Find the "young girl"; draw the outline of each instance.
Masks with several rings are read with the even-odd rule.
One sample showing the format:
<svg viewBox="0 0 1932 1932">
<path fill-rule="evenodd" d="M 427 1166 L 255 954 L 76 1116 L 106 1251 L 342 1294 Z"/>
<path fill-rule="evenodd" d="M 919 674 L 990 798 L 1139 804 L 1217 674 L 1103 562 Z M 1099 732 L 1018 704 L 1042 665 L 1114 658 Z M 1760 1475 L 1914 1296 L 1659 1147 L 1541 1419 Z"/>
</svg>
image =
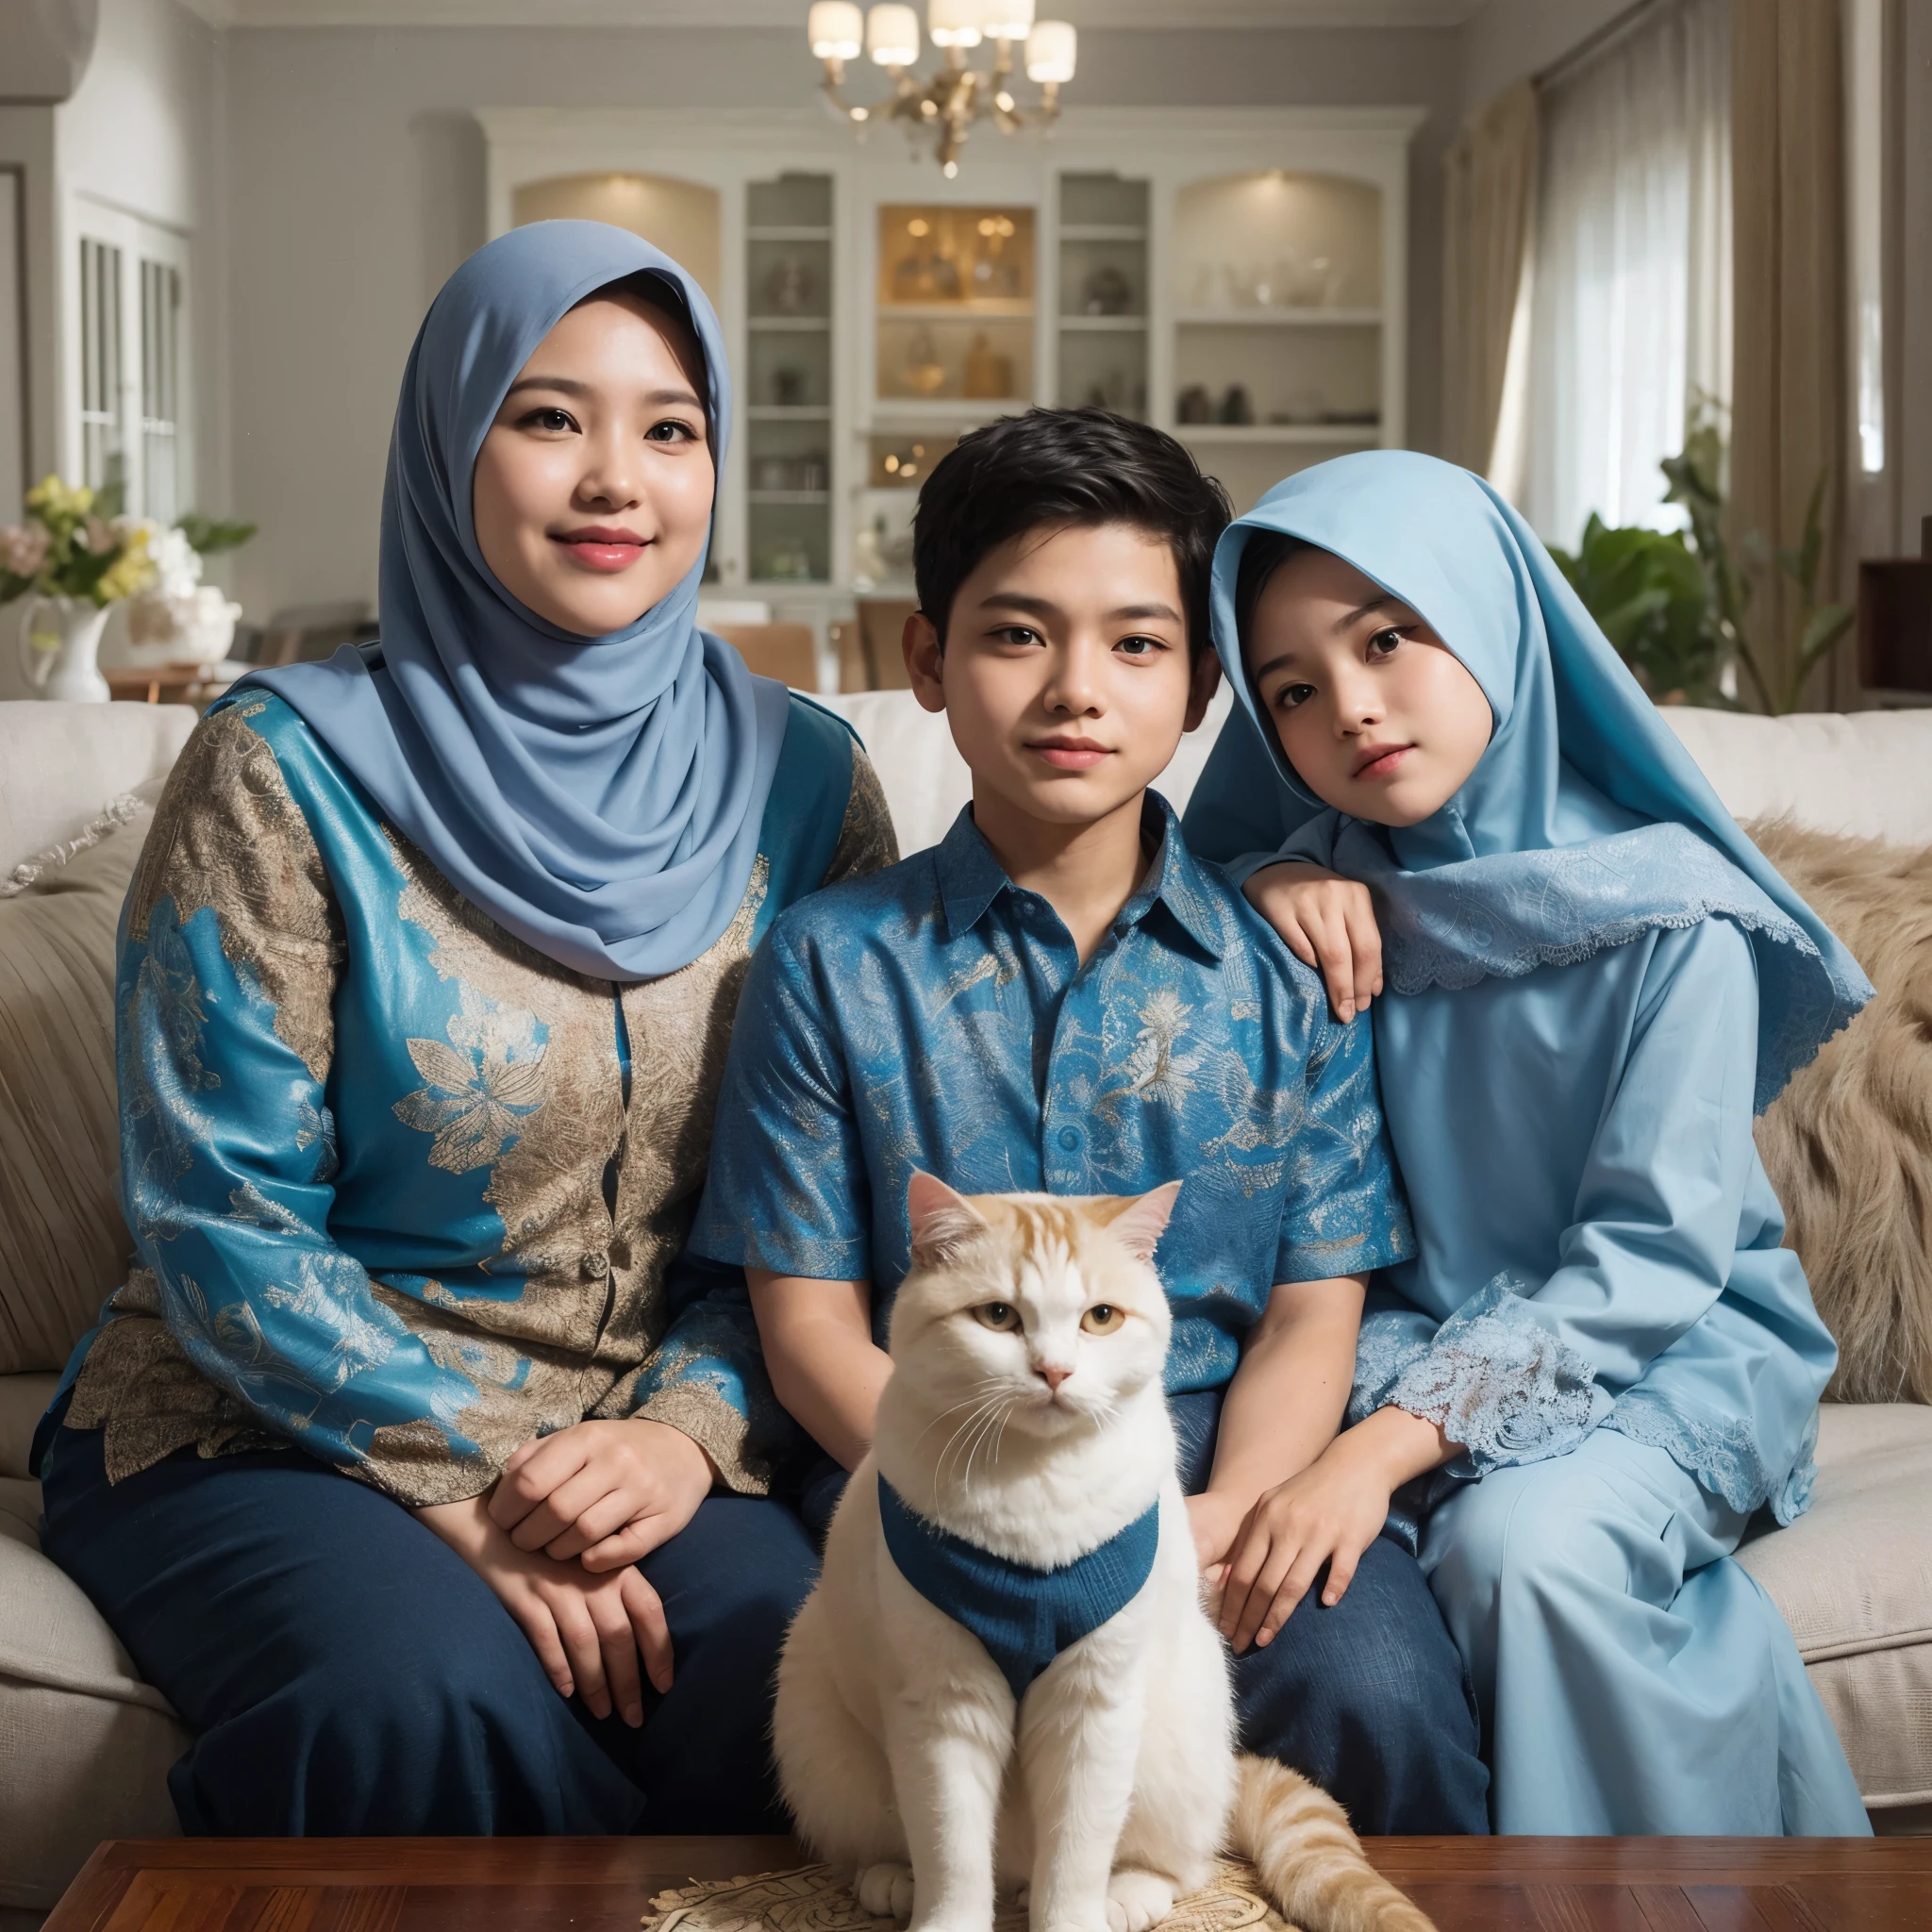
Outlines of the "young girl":
<svg viewBox="0 0 1932 1932">
<path fill-rule="evenodd" d="M 1475 476 L 1422 455 L 1378 451 L 1324 463 L 1280 485 L 1223 537 L 1215 570 L 1216 641 L 1247 718 L 1224 733 L 1186 819 L 1191 841 L 1227 861 L 1305 958 L 1361 923 L 1360 888 L 1374 897 L 1391 995 L 1373 1005 L 1386 1111 L 1416 1219 L 1419 1257 L 1379 1275 L 1364 1320 L 1349 1429 L 1274 1505 L 1282 1549 L 1359 1549 L 1414 1478 L 1423 1564 L 1475 1680 L 1492 1767 L 1493 1824 L 1506 1833 L 1863 1834 L 1869 1827 L 1843 1755 L 1776 1609 L 1729 1554 L 1761 1506 L 1788 1524 L 1807 1506 L 1818 1398 L 1836 1359 L 1752 1141 L 1752 1118 L 1871 994 L 1859 968 L 1740 833 L 1518 515 Z"/>
<path fill-rule="evenodd" d="M 605 1832 L 743 1830 L 776 1826 L 766 1735 L 776 1647 L 816 1569 L 806 1531 L 765 1490 L 771 1408 L 745 1297 L 680 1295 L 677 1257 L 701 1187 L 736 991 L 758 935 L 792 900 L 893 856 L 882 797 L 846 731 L 697 629 L 694 613 L 731 405 L 719 327 L 698 285 L 634 234 L 557 221 L 512 231 L 473 256 L 436 297 L 408 360 L 391 445 L 381 530 L 379 648 L 252 676 L 198 725 L 167 784 L 122 919 L 117 996 L 124 1197 L 138 1265 L 76 1353 L 40 1439 L 48 1553 L 82 1585 L 195 1736 L 170 1782 L 185 1830 L 228 1835 Z"/>
</svg>

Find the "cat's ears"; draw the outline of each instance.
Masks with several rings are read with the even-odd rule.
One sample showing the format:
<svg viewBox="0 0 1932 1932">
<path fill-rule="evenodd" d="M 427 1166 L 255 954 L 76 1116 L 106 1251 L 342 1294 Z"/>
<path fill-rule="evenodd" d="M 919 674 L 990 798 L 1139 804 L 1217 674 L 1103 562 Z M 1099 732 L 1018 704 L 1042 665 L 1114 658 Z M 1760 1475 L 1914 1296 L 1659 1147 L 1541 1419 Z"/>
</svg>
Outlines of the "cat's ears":
<svg viewBox="0 0 1932 1932">
<path fill-rule="evenodd" d="M 912 1259 L 916 1265 L 932 1266 L 947 1260 L 966 1241 L 987 1230 L 988 1224 L 964 1197 L 931 1174 L 915 1170 L 908 1186 L 908 1207 Z"/>
<path fill-rule="evenodd" d="M 1157 1247 L 1167 1227 L 1183 1181 L 1175 1179 L 1128 1202 L 1109 1224 L 1111 1233 L 1136 1260 L 1151 1265 Z"/>
</svg>

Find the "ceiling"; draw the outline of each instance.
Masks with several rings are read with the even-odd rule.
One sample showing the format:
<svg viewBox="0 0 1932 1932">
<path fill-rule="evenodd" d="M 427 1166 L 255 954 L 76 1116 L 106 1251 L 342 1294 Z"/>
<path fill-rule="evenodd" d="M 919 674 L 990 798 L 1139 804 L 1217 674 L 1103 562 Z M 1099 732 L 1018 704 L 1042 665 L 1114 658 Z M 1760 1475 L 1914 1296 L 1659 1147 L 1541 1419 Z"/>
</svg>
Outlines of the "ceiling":
<svg viewBox="0 0 1932 1932">
<path fill-rule="evenodd" d="M 807 0 L 187 0 L 196 12 L 218 25 L 258 26 L 747 26 L 792 28 L 803 34 Z M 1183 29 L 1193 27 L 1396 26 L 1455 26 L 1479 10 L 1483 0 L 1041 0 L 1041 10 L 1088 28 Z"/>
</svg>

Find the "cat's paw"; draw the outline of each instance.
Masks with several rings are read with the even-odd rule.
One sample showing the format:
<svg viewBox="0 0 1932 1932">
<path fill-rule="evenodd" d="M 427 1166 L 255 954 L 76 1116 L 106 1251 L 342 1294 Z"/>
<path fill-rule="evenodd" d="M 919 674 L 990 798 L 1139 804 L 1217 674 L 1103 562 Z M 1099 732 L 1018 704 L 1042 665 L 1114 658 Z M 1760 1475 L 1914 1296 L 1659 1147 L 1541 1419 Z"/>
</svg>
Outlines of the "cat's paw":
<svg viewBox="0 0 1932 1932">
<path fill-rule="evenodd" d="M 913 1875 L 908 1864 L 891 1862 L 880 1862 L 859 1869 L 854 1882 L 854 1894 L 861 1909 L 875 1918 L 891 1917 L 903 1924 L 910 1919 L 914 1901 Z"/>
<path fill-rule="evenodd" d="M 1175 1904 L 1175 1889 L 1168 1879 L 1149 1871 L 1124 1867 L 1113 1873 L 1108 1882 L 1107 1907 L 1109 1932 L 1145 1932 L 1171 1913 Z"/>
</svg>

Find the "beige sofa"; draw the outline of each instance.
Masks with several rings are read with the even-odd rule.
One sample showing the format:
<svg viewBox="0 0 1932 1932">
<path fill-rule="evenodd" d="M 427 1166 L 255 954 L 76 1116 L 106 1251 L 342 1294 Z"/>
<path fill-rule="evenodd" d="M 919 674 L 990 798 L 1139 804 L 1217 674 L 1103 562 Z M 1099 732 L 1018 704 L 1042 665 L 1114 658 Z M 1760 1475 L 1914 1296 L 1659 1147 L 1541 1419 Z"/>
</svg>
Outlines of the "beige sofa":
<svg viewBox="0 0 1932 1932">
<path fill-rule="evenodd" d="M 176 1829 L 163 1777 L 188 1735 L 84 1597 L 38 1550 L 38 1490 L 27 1470 L 27 1440 L 56 1378 L 43 1373 L 0 1374 L 0 1932 L 16 1932 L 50 1906 L 99 1838 L 169 1833 Z M 1816 1506 L 1796 1526 L 1750 1542 L 1742 1557 L 1785 1611 L 1833 1717 L 1879 1829 L 1932 1830 L 1932 1407 L 1828 1407 L 1821 1433 Z M 1744 818 L 1788 811 L 1815 827 L 1932 844 L 1932 713 L 1763 721 L 1690 711 L 1667 713 L 1732 809 Z M 0 704 L 0 874 L 97 816 L 109 799 L 166 771 L 194 720 L 184 709 Z M 943 727 L 901 691 L 828 700 L 855 723 L 874 754 L 906 851 L 936 841 L 967 795 L 967 778 Z M 1226 710 L 1225 694 L 1162 782 L 1175 804 L 1184 802 Z"/>
</svg>

